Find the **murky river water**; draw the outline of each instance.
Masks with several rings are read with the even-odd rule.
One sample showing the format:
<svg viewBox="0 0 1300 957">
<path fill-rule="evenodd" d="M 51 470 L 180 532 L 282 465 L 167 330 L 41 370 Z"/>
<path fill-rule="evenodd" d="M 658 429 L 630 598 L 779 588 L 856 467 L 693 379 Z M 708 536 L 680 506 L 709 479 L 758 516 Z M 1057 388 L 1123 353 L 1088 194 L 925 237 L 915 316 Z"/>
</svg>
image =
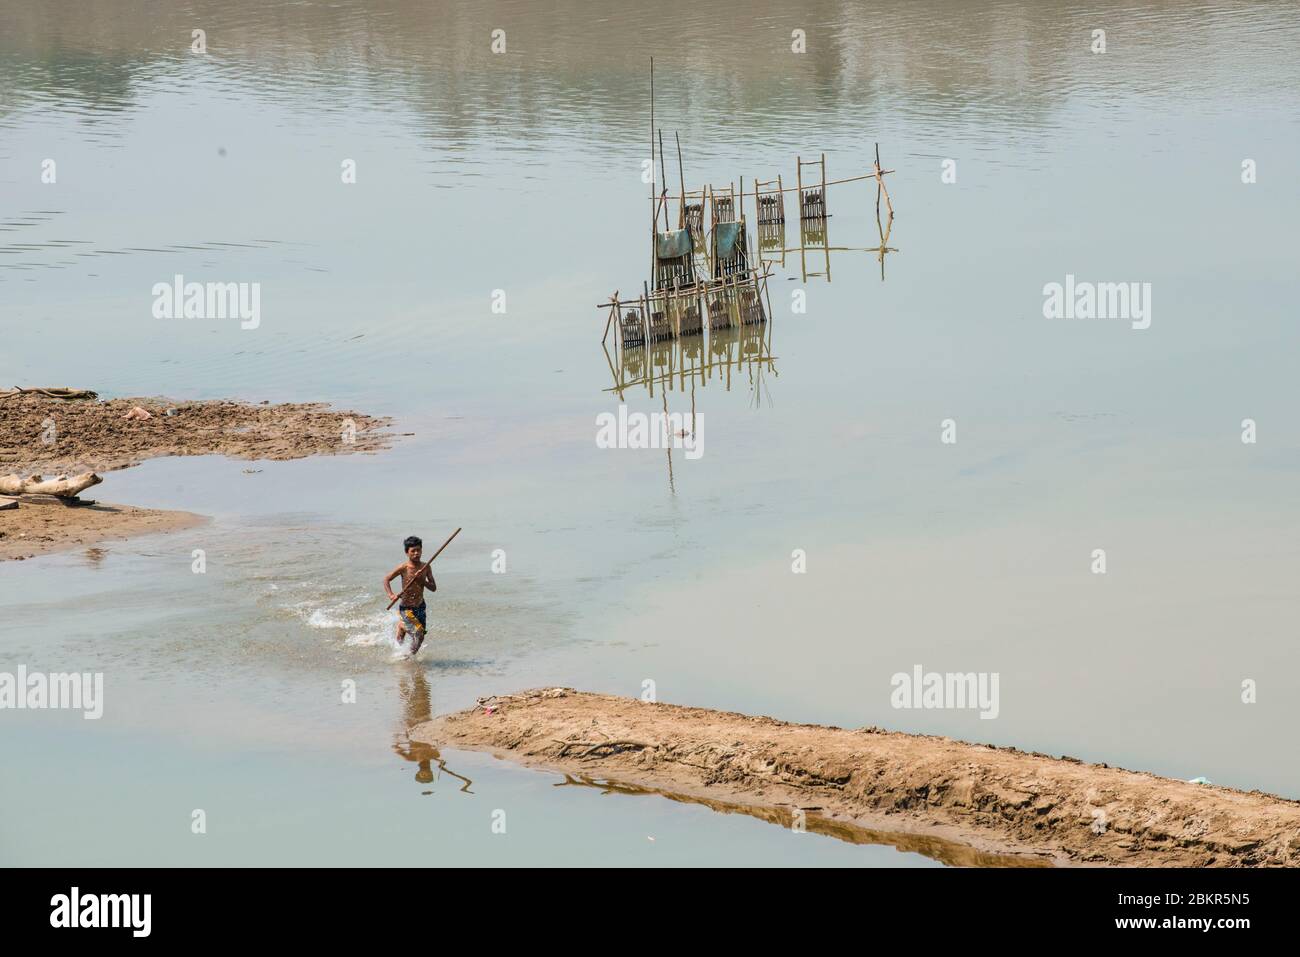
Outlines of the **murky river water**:
<svg viewBox="0 0 1300 957">
<path fill-rule="evenodd" d="M 553 683 L 634 695 L 651 679 L 660 699 L 835 724 L 939 733 L 1300 797 L 1293 742 L 1298 697 L 1295 316 L 1300 10 L 1284 3 L 957 4 L 746 3 L 216 2 L 122 5 L 0 2 L 0 384 L 78 385 L 104 394 L 329 402 L 394 418 L 403 438 L 386 454 L 257 464 L 220 459 L 160 460 L 108 476 L 103 498 L 212 516 L 199 530 L 0 568 L 0 667 L 104 672 L 105 717 L 7 711 L 0 740 L 0 861 L 7 863 L 662 863 L 935 864 L 936 856 L 791 832 L 751 818 L 650 797 L 610 795 L 470 754 L 430 755 L 403 735 L 408 723 L 488 694 Z M 827 246 L 803 249 L 793 216 L 775 260 L 764 340 L 732 343 L 764 358 L 648 389 L 632 381 L 656 358 L 604 354 L 600 301 L 639 289 L 646 272 L 649 55 L 674 190 L 678 131 L 687 187 L 795 177 L 796 157 L 825 159 L 830 180 L 864 173 L 879 142 L 897 214 L 881 257 L 874 186 L 831 186 Z M 458 525 L 466 531 L 438 562 L 430 641 L 416 666 L 394 664 L 378 582 L 412 532 L 435 544 Z M 618 408 L 620 382 L 629 410 L 703 413 L 704 455 L 596 448 L 595 415 Z M 891 675 L 923 669 L 999 674 L 999 715 L 891 707 Z M 174 277 L 261 284 L 261 321 L 155 319 L 151 288 Z M 1150 322 L 1043 318 L 1043 286 L 1079 281 L 1150 283 Z M 208 834 L 191 835 L 192 810 L 207 811 Z"/>
</svg>

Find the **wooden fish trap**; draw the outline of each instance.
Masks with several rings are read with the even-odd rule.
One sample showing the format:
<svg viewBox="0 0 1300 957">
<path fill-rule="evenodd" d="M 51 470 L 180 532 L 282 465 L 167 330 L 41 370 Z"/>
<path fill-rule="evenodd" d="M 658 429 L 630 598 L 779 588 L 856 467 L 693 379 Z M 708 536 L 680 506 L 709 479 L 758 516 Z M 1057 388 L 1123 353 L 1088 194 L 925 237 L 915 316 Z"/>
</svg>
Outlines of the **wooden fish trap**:
<svg viewBox="0 0 1300 957">
<path fill-rule="evenodd" d="M 742 326 L 751 326 L 764 323 L 767 319 L 762 300 L 761 291 L 756 279 L 752 279 L 738 285 L 738 312 Z"/>
<path fill-rule="evenodd" d="M 774 181 L 755 181 L 756 223 L 760 230 L 766 226 L 785 225 L 784 191 L 780 174 Z"/>
<path fill-rule="evenodd" d="M 658 292 L 651 294 L 647 287 L 644 292 L 643 299 L 645 306 L 645 312 L 648 318 L 647 325 L 648 340 L 652 343 L 657 343 L 675 338 L 676 334 L 669 313 L 669 300 L 667 296 Z"/>
<path fill-rule="evenodd" d="M 644 315 L 640 306 L 620 304 L 616 299 L 613 309 L 615 313 L 619 318 L 619 327 L 621 343 L 624 348 L 642 346 L 646 343 L 646 335 Z"/>
<path fill-rule="evenodd" d="M 743 211 L 737 219 L 736 212 L 738 208 L 734 187 L 728 185 L 726 192 L 710 190 L 710 205 L 712 216 L 709 249 L 709 259 L 712 265 L 711 273 L 714 280 L 726 279 L 749 271 L 746 227 Z"/>
<path fill-rule="evenodd" d="M 697 246 L 702 243 L 706 232 L 704 219 L 706 200 L 706 193 L 704 189 L 684 193 L 682 199 L 682 211 L 681 220 L 683 225 L 689 232 L 693 241 Z"/>
<path fill-rule="evenodd" d="M 704 294 L 707 305 L 709 327 L 710 331 L 729 329 L 735 324 L 733 320 L 735 309 L 734 287 L 726 284 L 712 285 Z"/>
<path fill-rule="evenodd" d="M 684 289 L 669 289 L 647 292 L 649 298 L 650 336 L 651 341 L 661 341 L 682 336 L 699 335 L 702 331 L 702 321 L 699 290 L 695 287 Z"/>
<path fill-rule="evenodd" d="M 828 215 L 826 205 L 826 175 L 825 154 L 823 153 L 818 161 L 804 161 L 797 156 L 797 188 L 800 204 L 800 220 L 823 219 Z M 802 171 L 805 166 L 820 168 L 820 183 L 805 187 Z"/>
<path fill-rule="evenodd" d="M 651 313 L 649 328 L 649 339 L 651 343 L 659 343 L 675 338 L 671 323 L 665 313 Z"/>
<path fill-rule="evenodd" d="M 654 278 L 656 290 L 681 288 L 694 286 L 696 282 L 693 243 L 688 232 L 684 230 L 657 234 L 654 253 Z M 673 251 L 678 255 L 670 255 Z"/>
<path fill-rule="evenodd" d="M 713 276 L 716 281 L 745 275 L 749 270 L 746 233 L 743 221 L 736 225 L 737 229 L 729 252 L 721 247 L 716 232 L 714 237 Z M 728 224 L 722 224 L 725 228 Z"/>
<path fill-rule="evenodd" d="M 730 222 L 736 220 L 736 204 L 734 186 L 729 184 L 726 193 L 709 187 L 709 194 L 712 225 L 721 222 Z"/>
<path fill-rule="evenodd" d="M 687 294 L 680 294 L 674 298 L 673 306 L 678 335 L 682 337 L 700 335 L 703 330 L 702 316 L 699 295 L 693 291 Z"/>
</svg>

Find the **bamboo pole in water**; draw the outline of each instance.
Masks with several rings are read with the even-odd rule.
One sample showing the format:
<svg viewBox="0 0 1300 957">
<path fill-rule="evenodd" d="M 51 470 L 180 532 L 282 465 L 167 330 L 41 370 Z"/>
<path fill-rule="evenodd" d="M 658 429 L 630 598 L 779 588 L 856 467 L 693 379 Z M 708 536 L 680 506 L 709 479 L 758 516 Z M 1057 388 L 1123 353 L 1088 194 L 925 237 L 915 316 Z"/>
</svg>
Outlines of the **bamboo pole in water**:
<svg viewBox="0 0 1300 957">
<path fill-rule="evenodd" d="M 652 263 L 651 276 L 654 277 L 657 264 L 656 235 L 658 214 L 657 201 L 658 195 L 655 188 L 654 169 L 654 72 L 653 57 L 650 57 L 650 121 L 651 149 L 650 158 L 652 213 L 651 245 Z"/>
<path fill-rule="evenodd" d="M 822 183 L 820 201 L 820 207 L 824 218 L 828 212 L 828 205 L 826 191 L 827 182 L 826 177 L 825 154 L 821 153 L 821 181 Z"/>
<path fill-rule="evenodd" d="M 873 180 L 877 179 L 877 174 L 874 169 L 870 172 L 856 176 L 835 180 L 825 180 L 824 186 L 838 185 L 869 180 Z M 789 192 L 797 192 L 800 187 L 791 187 L 789 188 L 779 187 L 778 192 L 784 193 Z M 882 176 L 894 173 L 897 170 L 889 169 L 881 169 L 878 174 Z M 811 162 L 807 165 L 817 165 Z"/>
<path fill-rule="evenodd" d="M 686 227 L 685 201 L 684 170 L 682 163 L 682 156 L 680 146 L 680 138 L 675 130 L 675 136 L 679 169 L 679 175 L 681 191 L 681 199 L 679 215 L 679 229 Z"/>
<path fill-rule="evenodd" d="M 799 213 L 801 224 L 804 217 L 803 208 L 802 171 L 802 164 L 801 157 L 797 156 L 797 194 Z"/>
<path fill-rule="evenodd" d="M 879 216 L 879 201 L 881 192 L 883 192 L 891 221 L 894 215 L 891 201 L 888 193 L 887 188 L 884 184 L 883 175 L 886 171 L 881 169 L 878 142 L 875 145 L 875 164 L 874 173 L 878 186 L 877 209 L 877 216 Z"/>
<path fill-rule="evenodd" d="M 664 149 L 662 131 L 659 129 L 658 134 L 660 161 L 660 166 L 662 177 L 662 193 L 664 197 L 664 216 L 665 232 L 670 229 L 667 205 L 667 182 L 666 165 L 664 157 Z"/>
</svg>

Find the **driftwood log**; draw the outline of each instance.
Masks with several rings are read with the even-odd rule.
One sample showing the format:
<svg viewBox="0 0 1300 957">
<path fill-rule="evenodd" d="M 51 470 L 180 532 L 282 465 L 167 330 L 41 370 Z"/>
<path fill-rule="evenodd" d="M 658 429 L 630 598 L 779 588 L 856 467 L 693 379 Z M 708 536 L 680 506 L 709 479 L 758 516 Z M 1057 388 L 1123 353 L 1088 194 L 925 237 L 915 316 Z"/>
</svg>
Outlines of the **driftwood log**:
<svg viewBox="0 0 1300 957">
<path fill-rule="evenodd" d="M 71 399 L 98 399 L 98 394 L 92 390 L 78 389 L 66 387 L 26 387 L 16 386 L 11 389 L 0 391 L 0 399 L 26 394 L 37 394 L 52 398 Z"/>
<path fill-rule="evenodd" d="M 0 495 L 29 495 L 44 494 L 67 498 L 74 497 L 87 488 L 101 483 L 103 478 L 92 472 L 72 477 L 62 476 L 52 479 L 45 479 L 39 475 L 23 478 L 13 474 L 0 477 Z"/>
</svg>

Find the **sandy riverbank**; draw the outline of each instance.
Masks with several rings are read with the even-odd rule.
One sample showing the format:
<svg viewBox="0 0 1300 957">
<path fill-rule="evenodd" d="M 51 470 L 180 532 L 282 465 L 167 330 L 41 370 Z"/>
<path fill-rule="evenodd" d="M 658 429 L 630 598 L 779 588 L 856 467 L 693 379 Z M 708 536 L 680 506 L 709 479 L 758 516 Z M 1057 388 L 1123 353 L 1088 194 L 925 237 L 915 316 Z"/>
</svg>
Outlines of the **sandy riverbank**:
<svg viewBox="0 0 1300 957">
<path fill-rule="evenodd" d="M 389 420 L 315 404 L 258 404 L 221 400 L 181 402 L 157 397 L 106 400 L 57 398 L 36 393 L 0 393 L 0 476 L 12 475 L 21 478 L 118 470 L 159 456 L 220 454 L 239 459 L 284 460 L 326 454 L 373 453 L 389 447 L 395 436 L 387 430 Z M 0 561 L 21 559 L 113 539 L 173 531 L 198 524 L 206 519 L 188 512 L 163 511 L 102 503 L 76 505 L 50 496 L 22 496 L 17 508 L 0 509 Z M 138 407 L 148 413 L 148 417 L 127 413 Z"/>
<path fill-rule="evenodd" d="M 207 521 L 203 516 L 183 511 L 154 510 L 102 503 L 78 506 L 66 504 L 54 497 L 23 498 L 19 508 L 0 511 L 0 561 L 22 560 L 50 552 L 67 550 L 131 537 L 172 532 L 196 526 Z"/>
<path fill-rule="evenodd" d="M 774 812 L 786 824 L 801 810 L 810 830 L 845 826 L 948 841 L 981 852 L 1063 864 L 1146 866 L 1300 866 L 1300 802 L 1265 794 L 1191 783 L 1012 749 L 874 729 L 848 730 L 554 688 L 483 700 L 483 705 L 416 725 L 410 737 L 444 747 L 486 751 L 529 765 L 684 796 Z"/>
<path fill-rule="evenodd" d="M 372 453 L 388 447 L 394 436 L 385 430 L 390 420 L 332 408 L 322 404 L 257 404 L 224 400 L 176 401 L 158 397 L 103 400 L 70 400 L 31 394 L 0 394 L 0 474 L 20 474 L 116 470 L 159 456 L 220 454 L 239 459 L 285 460 L 320 454 Z M 137 406 L 149 412 L 149 419 L 127 419 L 127 412 Z"/>
</svg>

